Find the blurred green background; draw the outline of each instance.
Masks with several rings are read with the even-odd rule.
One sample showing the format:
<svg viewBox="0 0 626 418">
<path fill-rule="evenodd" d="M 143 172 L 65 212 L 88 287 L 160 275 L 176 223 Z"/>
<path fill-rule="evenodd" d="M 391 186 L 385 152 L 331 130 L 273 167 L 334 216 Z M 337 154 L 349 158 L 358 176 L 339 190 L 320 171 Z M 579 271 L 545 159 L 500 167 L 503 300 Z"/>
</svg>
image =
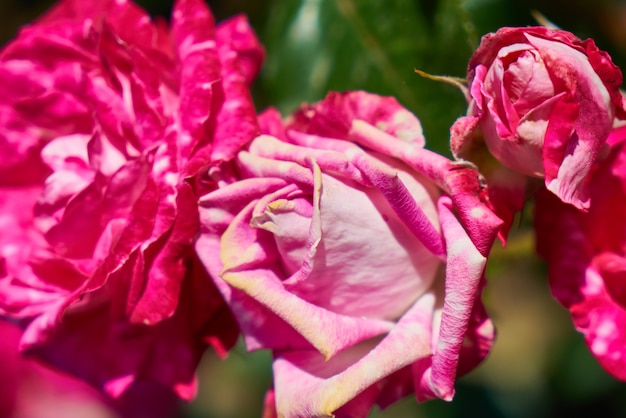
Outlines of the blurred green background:
<svg viewBox="0 0 626 418">
<path fill-rule="evenodd" d="M 428 147 L 448 155 L 448 127 L 466 110 L 463 96 L 454 87 L 422 78 L 414 73 L 414 67 L 430 73 L 463 77 L 468 59 L 482 35 L 503 26 L 534 25 L 530 10 L 537 10 L 558 26 L 571 31 L 582 38 L 593 37 L 601 48 L 607 50 L 620 67 L 626 68 L 626 2 L 610 0 L 323 0 L 214 0 L 209 3 L 218 21 L 238 13 L 246 13 L 267 51 L 266 63 L 253 92 L 258 111 L 272 104 L 285 113 L 292 111 L 300 102 L 320 100 L 330 90 L 362 89 L 395 97 L 418 116 L 423 124 Z M 613 379 L 599 367 L 588 352 L 580 336 L 572 328 L 569 314 L 550 297 L 544 264 L 535 256 L 529 211 L 513 232 L 506 251 L 496 245 L 488 266 L 489 283 L 484 298 L 498 331 L 498 338 L 493 352 L 483 365 L 458 382 L 456 399 L 450 403 L 436 401 L 420 404 L 410 397 L 383 411 L 373 411 L 371 417 L 487 418 L 558 417 L 626 417 L 626 385 Z M 200 368 L 200 393 L 191 405 L 181 405 L 179 418 L 236 418 L 259 417 L 264 393 L 271 381 L 270 355 L 264 352 L 248 354 L 240 344 L 223 363 L 208 353 Z M 7 42 L 21 26 L 46 10 L 54 2 L 50 0 L 0 0 L 0 42 Z M 138 0 L 153 16 L 169 17 L 172 0 Z"/>
</svg>

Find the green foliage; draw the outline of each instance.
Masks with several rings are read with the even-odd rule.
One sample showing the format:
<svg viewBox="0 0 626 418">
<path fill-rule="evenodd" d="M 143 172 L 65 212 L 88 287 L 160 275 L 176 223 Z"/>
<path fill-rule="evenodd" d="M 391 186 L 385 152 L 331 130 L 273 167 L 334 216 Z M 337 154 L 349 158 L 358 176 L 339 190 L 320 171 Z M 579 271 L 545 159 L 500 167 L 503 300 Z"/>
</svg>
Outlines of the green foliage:
<svg viewBox="0 0 626 418">
<path fill-rule="evenodd" d="M 300 103 L 321 100 L 329 90 L 365 90 L 384 95 L 392 95 L 417 115 L 423 123 L 429 147 L 443 153 L 448 153 L 448 129 L 452 122 L 465 111 L 465 102 L 461 93 L 454 87 L 422 78 L 413 72 L 415 68 L 434 74 L 464 76 L 466 63 L 476 42 L 468 16 L 458 0 L 442 0 L 427 2 L 419 2 L 408 0 L 380 0 L 368 1 L 346 0 L 302 0 L 286 2 L 271 2 L 268 21 L 260 34 L 269 54 L 261 79 L 262 88 L 266 94 L 258 103 L 260 107 L 274 105 L 284 113 L 293 111 Z"/>
</svg>

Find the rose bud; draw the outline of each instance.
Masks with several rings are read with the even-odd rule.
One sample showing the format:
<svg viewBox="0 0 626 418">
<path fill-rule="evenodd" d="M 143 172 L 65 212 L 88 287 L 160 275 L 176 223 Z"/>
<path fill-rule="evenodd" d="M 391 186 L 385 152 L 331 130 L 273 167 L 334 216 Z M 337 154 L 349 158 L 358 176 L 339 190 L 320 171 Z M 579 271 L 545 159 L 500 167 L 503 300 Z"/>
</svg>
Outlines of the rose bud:
<svg viewBox="0 0 626 418">
<path fill-rule="evenodd" d="M 484 173 L 496 193 L 494 205 L 504 208 L 498 211 L 504 218 L 513 217 L 509 212 L 519 210 L 524 201 L 525 181 L 518 179 L 519 175 L 543 179 L 546 187 L 563 201 L 583 210 L 589 206 L 588 176 L 607 139 L 616 116 L 622 118 L 626 115 L 618 88 L 622 82 L 622 74 L 606 52 L 599 50 L 591 38 L 583 41 L 568 32 L 540 27 L 504 28 L 483 37 L 480 45 L 469 61 L 467 79 L 469 87 L 469 107 L 467 115 L 457 120 L 451 129 L 451 147 L 455 157 L 475 161 Z M 483 142 L 496 160 L 517 174 L 498 169 L 486 161 L 480 150 Z M 496 176 L 510 177 L 505 180 L 495 180 Z M 510 191 L 496 192 L 499 187 Z"/>
<path fill-rule="evenodd" d="M 63 0 L 37 22 L 25 28 L 0 54 L 0 106 L 2 115 L 0 141 L 0 312 L 26 325 L 20 348 L 119 397 L 135 383 L 157 382 L 175 390 L 183 399 L 193 398 L 196 386 L 194 371 L 208 344 L 223 355 L 238 337 L 237 324 L 195 255 L 193 244 L 199 228 L 197 196 L 212 187 L 196 173 L 216 161 L 233 159 L 234 150 L 258 134 L 259 128 L 247 87 L 260 67 L 264 51 L 242 15 L 215 27 L 210 11 L 201 0 L 177 0 L 170 29 L 163 21 L 151 21 L 147 13 L 131 2 L 107 0 L 90 1 Z"/>
<path fill-rule="evenodd" d="M 591 204 L 587 213 L 583 213 L 561 202 L 549 193 L 541 193 L 537 196 L 535 212 L 537 251 L 548 263 L 550 286 L 554 297 L 570 311 L 576 329 L 582 333 L 590 350 L 604 368 L 618 379 L 626 381 L 626 222 L 624 215 L 626 203 L 626 126 L 614 130 L 609 139 L 612 145 L 610 154 L 602 164 L 595 167 L 591 174 L 590 183 Z"/>
<path fill-rule="evenodd" d="M 435 398 L 452 399 L 455 377 L 472 369 L 485 357 L 493 341 L 493 328 L 480 300 L 486 257 L 502 222 L 482 203 L 486 193 L 475 170 L 424 149 L 424 139 L 419 121 L 393 99 L 358 91 L 345 93 L 330 93 L 321 103 L 305 105 L 284 123 L 273 108 L 260 115 L 262 134 L 236 156 L 241 180 L 206 194 L 199 200 L 202 231 L 196 245 L 197 253 L 237 317 L 248 349 L 271 349 L 274 353 L 274 389 L 266 398 L 266 416 L 299 417 L 326 416 L 365 416 L 375 403 L 383 407 L 414 391 L 420 400 Z"/>
</svg>

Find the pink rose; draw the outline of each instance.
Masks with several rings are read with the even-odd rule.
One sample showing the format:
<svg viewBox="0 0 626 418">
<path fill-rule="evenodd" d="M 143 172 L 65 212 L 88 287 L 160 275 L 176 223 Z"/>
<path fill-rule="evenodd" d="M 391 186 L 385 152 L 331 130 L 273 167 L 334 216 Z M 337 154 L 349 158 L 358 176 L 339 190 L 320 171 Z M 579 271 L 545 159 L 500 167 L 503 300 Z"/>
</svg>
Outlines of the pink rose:
<svg viewBox="0 0 626 418">
<path fill-rule="evenodd" d="M 480 45 L 471 58 L 468 66 L 469 104 L 468 115 L 457 120 L 451 129 L 451 147 L 455 156 L 477 162 L 492 185 L 492 179 L 497 176 L 511 176 L 508 180 L 493 180 L 501 184 L 491 188 L 495 191 L 500 187 L 511 190 L 495 197 L 495 206 L 508 206 L 510 211 L 517 211 L 523 203 L 525 186 L 512 174 L 502 172 L 491 174 L 492 166 L 474 152 L 483 141 L 491 153 L 502 165 L 524 176 L 544 179 L 546 187 L 563 201 L 581 209 L 589 207 L 588 177 L 593 164 L 605 143 L 617 115 L 622 118 L 626 115 L 618 88 L 622 82 L 622 74 L 606 52 L 599 50 L 591 39 L 582 41 L 568 32 L 540 27 L 504 28 L 483 37 Z M 506 210 L 500 211 L 506 219 Z"/>
<path fill-rule="evenodd" d="M 614 144 L 610 154 L 604 162 L 592 171 L 590 183 L 591 204 L 587 213 L 582 213 L 561 202 L 549 193 L 539 193 L 536 203 L 536 228 L 538 253 L 548 262 L 550 284 L 554 297 L 570 311 L 576 329 L 583 334 L 590 350 L 604 368 L 615 377 L 626 381 L 626 220 L 624 216 L 626 206 L 626 126 L 614 130 L 609 139 L 609 143 Z"/>
<path fill-rule="evenodd" d="M 243 16 L 236 17 L 215 27 L 211 13 L 201 0 L 177 0 L 170 29 L 161 21 L 152 22 L 147 14 L 132 2 L 109 0 L 90 1 L 65 0 L 20 34 L 0 54 L 0 221 L 0 313 L 29 320 L 20 347 L 102 388 L 117 397 L 138 381 L 157 381 L 172 388 L 186 400 L 195 394 L 194 370 L 208 343 L 222 354 L 233 344 L 239 331 L 223 300 L 194 254 L 193 243 L 199 227 L 197 196 L 215 187 L 202 176 L 208 165 L 232 159 L 235 150 L 258 134 L 257 118 L 247 89 L 262 62 L 263 50 Z"/>
<path fill-rule="evenodd" d="M 420 399 L 453 398 L 455 377 L 472 369 L 485 357 L 492 343 L 493 329 L 479 298 L 486 258 L 501 222 L 482 202 L 483 191 L 476 171 L 423 149 L 424 141 L 419 121 L 393 99 L 362 92 L 331 93 L 320 103 L 304 106 L 284 123 L 272 108 L 260 117 L 263 134 L 253 140 L 248 149 L 239 153 L 236 160 L 242 180 L 204 195 L 200 200 L 202 231 L 195 248 L 236 316 L 249 349 L 273 349 L 274 390 L 267 398 L 268 411 L 285 417 L 338 416 L 365 416 L 374 403 L 385 406 L 414 391 Z"/>
</svg>

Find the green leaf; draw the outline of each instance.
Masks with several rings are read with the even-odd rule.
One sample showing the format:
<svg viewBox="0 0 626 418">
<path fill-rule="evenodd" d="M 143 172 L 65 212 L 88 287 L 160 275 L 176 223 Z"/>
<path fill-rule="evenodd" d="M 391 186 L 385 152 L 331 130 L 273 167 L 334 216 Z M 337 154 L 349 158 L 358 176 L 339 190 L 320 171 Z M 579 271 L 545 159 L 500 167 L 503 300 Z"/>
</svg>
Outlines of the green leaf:
<svg viewBox="0 0 626 418">
<path fill-rule="evenodd" d="M 420 118 L 424 127 L 428 147 L 442 153 L 449 153 L 449 128 L 455 119 L 465 113 L 466 103 L 462 93 L 452 86 L 422 78 L 413 71 L 417 68 L 431 74 L 449 75 L 464 77 L 467 61 L 477 41 L 467 14 L 458 0 L 375 0 L 369 1 L 347 0 L 302 0 L 286 2 L 272 1 L 261 37 L 269 55 L 261 77 L 262 100 L 258 103 L 260 107 L 274 105 L 285 114 L 291 112 L 302 103 L 321 100 L 329 91 L 364 90 L 384 95 L 392 95 Z"/>
</svg>

